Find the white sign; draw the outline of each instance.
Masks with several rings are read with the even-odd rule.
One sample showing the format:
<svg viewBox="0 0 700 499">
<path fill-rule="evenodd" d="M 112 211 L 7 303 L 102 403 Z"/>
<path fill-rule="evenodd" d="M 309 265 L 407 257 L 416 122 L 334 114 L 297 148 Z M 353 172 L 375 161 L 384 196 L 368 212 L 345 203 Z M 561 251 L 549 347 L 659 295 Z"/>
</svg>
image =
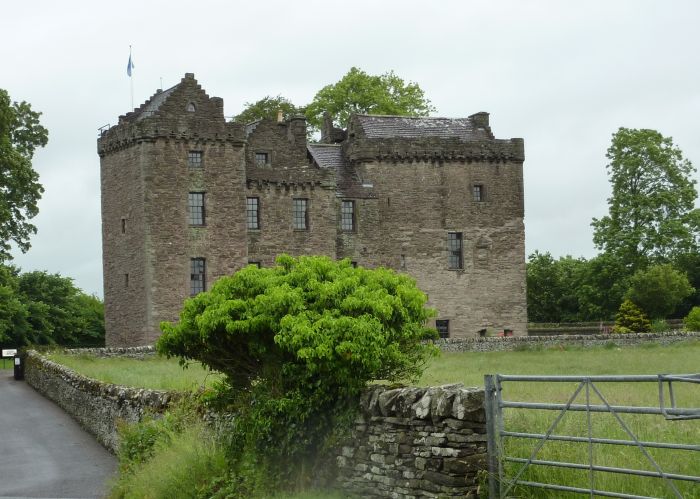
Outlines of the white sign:
<svg viewBox="0 0 700 499">
<path fill-rule="evenodd" d="M 15 349 L 3 349 L 2 352 L 2 357 L 12 357 L 17 354 L 17 350 Z"/>
</svg>

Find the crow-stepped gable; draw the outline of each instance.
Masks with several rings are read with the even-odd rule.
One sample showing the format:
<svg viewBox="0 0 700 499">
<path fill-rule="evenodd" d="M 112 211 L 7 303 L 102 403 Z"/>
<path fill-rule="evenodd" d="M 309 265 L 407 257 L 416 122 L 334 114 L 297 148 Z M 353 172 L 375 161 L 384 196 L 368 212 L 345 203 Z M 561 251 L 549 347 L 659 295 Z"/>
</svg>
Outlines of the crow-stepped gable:
<svg viewBox="0 0 700 499">
<path fill-rule="evenodd" d="M 435 324 L 443 337 L 473 337 L 487 329 L 526 334 L 523 180 L 523 139 L 495 140 L 486 112 L 462 118 L 353 115 L 345 131 L 325 120 L 320 143 L 308 143 L 304 116 L 242 124 L 225 120 L 222 99 L 208 96 L 189 72 L 176 86 L 154 94 L 144 105 L 119 118 L 119 124 L 102 132 L 97 144 L 101 162 L 103 261 L 107 346 L 133 346 L 153 343 L 159 335 L 159 322 L 177 320 L 184 299 L 210 287 L 218 277 L 230 274 L 248 264 L 271 266 L 278 254 L 304 255 L 323 254 L 368 267 L 384 266 L 412 275 L 438 312 Z"/>
</svg>

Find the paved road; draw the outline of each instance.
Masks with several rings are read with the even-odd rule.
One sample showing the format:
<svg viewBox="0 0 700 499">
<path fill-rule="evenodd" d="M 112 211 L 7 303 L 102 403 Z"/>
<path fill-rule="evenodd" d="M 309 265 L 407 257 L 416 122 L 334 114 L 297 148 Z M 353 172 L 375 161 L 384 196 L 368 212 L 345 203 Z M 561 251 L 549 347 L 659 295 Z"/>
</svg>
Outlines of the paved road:
<svg viewBox="0 0 700 499">
<path fill-rule="evenodd" d="M 116 472 L 117 460 L 54 403 L 42 397 L 23 381 L 14 381 L 12 370 L 0 369 L 0 498 L 101 498 L 106 490 L 105 482 Z"/>
</svg>

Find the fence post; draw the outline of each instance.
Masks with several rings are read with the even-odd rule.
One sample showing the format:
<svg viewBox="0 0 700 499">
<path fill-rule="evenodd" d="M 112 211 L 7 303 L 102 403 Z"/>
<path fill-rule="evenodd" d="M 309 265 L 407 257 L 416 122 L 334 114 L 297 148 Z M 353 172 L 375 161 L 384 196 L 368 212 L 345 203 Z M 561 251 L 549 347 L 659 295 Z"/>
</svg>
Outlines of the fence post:
<svg viewBox="0 0 700 499">
<path fill-rule="evenodd" d="M 499 472 L 500 460 L 498 442 L 499 438 L 498 405 L 497 392 L 495 380 L 495 375 L 484 375 L 485 389 L 485 404 L 487 435 L 487 454 L 488 452 L 487 466 L 489 486 L 489 498 L 495 499 L 500 497 L 500 491 Z"/>
</svg>

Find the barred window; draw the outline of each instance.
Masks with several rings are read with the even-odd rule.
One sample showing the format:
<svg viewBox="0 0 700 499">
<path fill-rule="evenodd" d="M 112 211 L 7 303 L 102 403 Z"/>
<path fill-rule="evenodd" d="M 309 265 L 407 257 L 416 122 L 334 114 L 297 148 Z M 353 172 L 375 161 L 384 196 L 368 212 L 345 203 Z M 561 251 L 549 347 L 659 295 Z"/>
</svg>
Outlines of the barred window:
<svg viewBox="0 0 700 499">
<path fill-rule="evenodd" d="M 199 192 L 190 192 L 188 195 L 188 206 L 189 224 L 195 226 L 204 226 L 205 220 L 204 193 Z"/>
<path fill-rule="evenodd" d="M 259 206 L 259 198 L 255 197 L 247 197 L 246 200 L 246 211 L 247 229 L 260 229 Z"/>
<path fill-rule="evenodd" d="M 481 184 L 476 184 L 474 185 L 473 186 L 473 200 L 477 202 L 481 202 L 485 200 L 485 193 L 484 186 Z"/>
<path fill-rule="evenodd" d="M 449 320 L 436 320 L 436 328 L 440 338 L 448 338 L 449 336 Z"/>
<path fill-rule="evenodd" d="M 199 293 L 205 291 L 205 258 L 191 258 L 190 293 L 192 297 Z"/>
<path fill-rule="evenodd" d="M 355 201 L 342 201 L 341 210 L 341 229 L 344 231 L 355 231 Z"/>
<path fill-rule="evenodd" d="M 256 152 L 255 155 L 255 162 L 256 166 L 265 166 L 269 164 L 269 156 L 267 152 Z"/>
<path fill-rule="evenodd" d="M 191 168 L 202 168 L 202 151 L 188 151 L 188 166 Z"/>
<path fill-rule="evenodd" d="M 451 269 L 463 269 L 463 241 L 461 232 L 448 232 L 448 267 Z"/>
<path fill-rule="evenodd" d="M 293 228 L 299 230 L 306 230 L 308 227 L 307 199 L 293 199 Z"/>
</svg>

